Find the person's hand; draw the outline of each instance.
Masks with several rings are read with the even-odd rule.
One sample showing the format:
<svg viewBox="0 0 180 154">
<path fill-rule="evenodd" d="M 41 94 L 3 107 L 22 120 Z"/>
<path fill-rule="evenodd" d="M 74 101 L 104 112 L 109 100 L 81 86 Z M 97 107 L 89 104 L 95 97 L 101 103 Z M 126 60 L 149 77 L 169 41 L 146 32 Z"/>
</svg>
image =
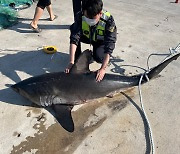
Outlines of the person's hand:
<svg viewBox="0 0 180 154">
<path fill-rule="evenodd" d="M 97 73 L 96 77 L 96 81 L 99 82 L 104 78 L 105 73 L 105 69 L 102 68 L 98 70 Z"/>
<path fill-rule="evenodd" d="M 67 67 L 64 72 L 66 73 L 70 73 L 69 72 L 73 65 L 73 63 L 69 63 Z"/>
</svg>

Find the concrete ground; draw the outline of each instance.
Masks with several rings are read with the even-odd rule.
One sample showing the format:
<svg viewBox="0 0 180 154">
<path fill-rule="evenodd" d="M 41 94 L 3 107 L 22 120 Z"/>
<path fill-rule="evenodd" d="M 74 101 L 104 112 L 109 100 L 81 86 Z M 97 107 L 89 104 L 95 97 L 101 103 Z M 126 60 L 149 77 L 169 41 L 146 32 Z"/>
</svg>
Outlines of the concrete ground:
<svg viewBox="0 0 180 154">
<path fill-rule="evenodd" d="M 72 113 L 75 125 L 75 130 L 72 134 L 65 130 L 58 124 L 53 116 L 46 109 L 33 106 L 30 102 L 14 92 L 9 87 L 13 84 L 29 77 L 34 76 L 48 72 L 63 71 L 68 62 L 69 36 L 69 26 L 73 21 L 72 5 L 71 1 L 63 0 L 52 0 L 54 13 L 59 16 L 57 20 L 50 22 L 46 10 L 38 24 L 43 30 L 41 34 L 32 33 L 28 26 L 34 14 L 35 4 L 26 10 L 19 11 L 19 24 L 7 29 L 0 31 L 0 132 L 0 154 L 26 154 L 30 153 L 43 154 L 138 154 L 150 153 L 150 145 L 147 124 L 140 108 L 138 89 L 134 88 L 119 94 L 112 98 L 103 98 L 94 102 L 80 106 L 74 108 Z M 131 75 L 137 74 L 143 71 L 137 67 L 146 68 L 147 57 L 152 53 L 158 53 L 160 54 L 169 53 L 169 47 L 175 47 L 180 41 L 180 4 L 170 3 L 174 0 L 110 0 L 112 1 L 104 0 L 104 8 L 108 10 L 114 16 L 118 31 L 118 40 L 113 55 L 115 58 L 111 60 L 111 64 L 108 68 L 108 73 Z M 180 65 L 180 60 L 178 59 L 166 67 L 159 77 L 141 86 L 144 106 L 152 128 L 154 140 L 155 150 L 156 154 L 177 154 L 180 149 L 180 105 L 180 73 L 179 69 Z M 40 48 L 45 45 L 54 45 L 58 47 L 58 53 L 51 55 L 45 54 Z M 149 62 L 151 67 L 159 63 L 165 57 L 159 56 L 152 56 Z M 98 69 L 98 64 L 92 64 L 91 69 Z M 83 45 L 84 48 L 90 47 Z"/>
</svg>

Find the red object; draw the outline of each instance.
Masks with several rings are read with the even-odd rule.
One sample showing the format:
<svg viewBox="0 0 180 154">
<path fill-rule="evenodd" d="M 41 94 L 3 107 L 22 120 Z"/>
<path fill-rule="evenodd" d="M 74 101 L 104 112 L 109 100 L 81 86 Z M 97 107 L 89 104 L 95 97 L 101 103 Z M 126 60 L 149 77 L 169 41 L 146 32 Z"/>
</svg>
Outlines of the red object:
<svg viewBox="0 0 180 154">
<path fill-rule="evenodd" d="M 178 3 L 178 0 L 176 0 L 175 3 Z"/>
</svg>

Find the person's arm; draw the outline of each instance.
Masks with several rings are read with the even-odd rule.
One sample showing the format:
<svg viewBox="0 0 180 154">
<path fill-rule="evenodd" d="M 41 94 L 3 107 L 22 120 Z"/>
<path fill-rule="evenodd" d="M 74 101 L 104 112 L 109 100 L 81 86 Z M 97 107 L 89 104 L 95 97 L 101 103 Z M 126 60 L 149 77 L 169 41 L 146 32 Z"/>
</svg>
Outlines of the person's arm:
<svg viewBox="0 0 180 154">
<path fill-rule="evenodd" d="M 100 69 L 97 71 L 96 80 L 97 81 L 99 82 L 103 79 L 106 72 L 106 68 L 109 62 L 110 56 L 109 54 L 105 54 L 103 62 Z"/>
<path fill-rule="evenodd" d="M 69 48 L 70 52 L 69 50 L 70 56 L 70 60 L 68 65 L 66 69 L 65 68 L 65 73 L 69 73 L 70 70 L 74 63 L 75 59 L 75 54 L 77 46 L 76 44 L 70 44 L 70 50 Z"/>
<path fill-rule="evenodd" d="M 96 81 L 101 81 L 104 77 L 106 70 L 106 68 L 109 62 L 110 56 L 112 53 L 115 47 L 115 46 L 117 31 L 115 23 L 113 17 L 111 16 L 108 20 L 106 24 L 105 31 L 105 38 L 104 43 L 105 45 L 104 50 L 105 50 L 104 52 L 105 54 L 103 62 L 101 67 L 98 71 L 96 77 Z"/>
<path fill-rule="evenodd" d="M 76 15 L 76 19 L 75 22 L 71 25 L 70 30 L 71 31 L 70 38 L 70 46 L 69 50 L 70 58 L 69 63 L 65 70 L 66 73 L 70 73 L 69 72 L 74 63 L 75 59 L 75 54 L 77 47 L 78 44 L 80 40 L 81 34 L 81 26 L 82 20 L 81 22 L 82 18 L 81 20 L 82 13 L 80 12 Z"/>
<path fill-rule="evenodd" d="M 114 19 L 111 15 L 107 21 L 105 29 L 104 44 L 105 45 L 104 48 L 105 51 L 103 52 L 108 53 L 111 55 L 112 54 L 114 49 L 115 49 L 115 45 L 117 38 L 117 30 Z"/>
</svg>

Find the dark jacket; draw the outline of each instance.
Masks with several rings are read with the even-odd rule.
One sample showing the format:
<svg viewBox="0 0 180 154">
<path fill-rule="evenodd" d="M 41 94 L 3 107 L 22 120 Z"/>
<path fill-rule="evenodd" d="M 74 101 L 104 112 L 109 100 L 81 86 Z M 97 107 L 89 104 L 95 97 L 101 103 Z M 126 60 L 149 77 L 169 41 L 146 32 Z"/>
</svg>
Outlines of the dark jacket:
<svg viewBox="0 0 180 154">
<path fill-rule="evenodd" d="M 117 30 L 112 14 L 107 21 L 106 24 L 105 30 L 104 41 L 91 42 L 92 45 L 100 45 L 104 44 L 104 47 L 105 53 L 111 54 L 113 51 L 115 47 L 115 44 L 117 36 Z M 70 31 L 71 29 L 70 42 L 72 44 L 76 44 L 77 46 L 79 42 L 82 42 L 90 44 L 90 39 L 83 37 L 82 32 L 82 12 L 80 12 L 76 15 L 75 20 L 75 21 L 71 26 Z M 91 27 L 90 31 L 93 32 L 97 25 Z"/>
</svg>

